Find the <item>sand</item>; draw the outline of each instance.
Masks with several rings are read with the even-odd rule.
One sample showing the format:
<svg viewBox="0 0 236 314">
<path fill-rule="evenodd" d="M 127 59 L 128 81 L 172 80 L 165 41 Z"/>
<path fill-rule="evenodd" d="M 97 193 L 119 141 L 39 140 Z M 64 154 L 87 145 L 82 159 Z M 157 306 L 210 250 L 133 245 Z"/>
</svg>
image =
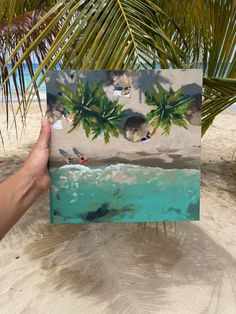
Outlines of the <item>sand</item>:
<svg viewBox="0 0 236 314">
<path fill-rule="evenodd" d="M 1 242 L 0 259 L 1 268 L 0 275 L 0 313 L 6 314 L 19 313 L 57 313 L 78 313 L 82 314 L 95 313 L 175 313 L 179 314 L 204 313 L 232 314 L 236 312 L 236 193 L 236 170 L 231 158 L 236 148 L 236 112 L 231 110 L 218 116 L 202 141 L 202 181 L 201 204 L 201 222 L 177 223 L 176 234 L 173 225 L 167 225 L 167 240 L 163 230 L 163 225 L 159 223 L 159 235 L 157 240 L 155 224 L 147 224 L 146 229 L 143 224 L 101 224 L 81 226 L 77 225 L 54 226 L 49 224 L 49 198 L 47 193 L 40 198 Z M 25 157 L 27 152 L 36 140 L 39 129 L 39 112 L 31 112 L 25 139 L 18 146 L 14 139 L 14 131 L 10 144 L 5 134 L 4 135 L 7 153 L 4 157 L 0 151 L 0 175 L 2 179 L 19 168 Z M 2 130 L 4 119 L 0 116 Z"/>
<path fill-rule="evenodd" d="M 121 134 L 119 138 L 111 137 L 108 144 L 104 144 L 103 136 L 98 136 L 96 140 L 92 140 L 92 134 L 88 139 L 82 126 L 70 133 L 68 132 L 73 124 L 63 117 L 59 122 L 62 129 L 52 128 L 51 164 L 61 164 L 65 163 L 65 159 L 59 153 L 59 149 L 64 149 L 73 157 L 72 147 L 78 148 L 81 153 L 88 157 L 88 165 L 103 164 L 114 162 L 134 162 L 138 164 L 144 164 L 167 168 L 192 168 L 199 164 L 200 146 L 200 126 L 188 123 L 188 129 L 183 128 L 173 125 L 169 135 L 162 135 L 163 131 L 158 129 L 149 142 L 143 143 L 139 142 L 135 143 L 129 141 Z M 122 122 L 123 125 L 127 118 L 142 114 L 144 118 L 151 109 L 146 105 L 144 91 L 148 90 L 154 83 L 158 79 L 167 90 L 171 87 L 175 90 L 182 89 L 186 95 L 197 97 L 201 91 L 201 71 L 197 70 L 191 71 L 187 71 L 178 70 L 172 71 L 164 70 L 160 72 L 147 73 L 141 71 L 136 73 L 131 77 L 128 85 L 131 85 L 131 98 L 119 97 L 118 102 L 122 104 L 126 114 L 125 118 Z M 48 93 L 57 95 L 57 80 L 63 80 L 72 88 L 73 85 L 65 74 L 55 72 L 48 80 Z M 96 76 L 93 72 L 89 71 L 84 74 L 88 80 L 95 80 L 109 82 L 107 76 L 111 75 L 112 71 L 107 73 L 103 71 L 97 71 Z M 109 99 L 114 99 L 114 84 L 107 83 L 104 89 Z M 120 80 L 129 79 L 125 76 L 119 76 Z M 57 103 L 52 102 L 51 106 L 55 108 Z M 194 159 L 193 163 L 187 159 Z M 146 132 L 142 135 L 146 137 Z"/>
<path fill-rule="evenodd" d="M 118 101 L 123 107 L 125 115 L 121 122 L 121 133 L 119 138 L 111 137 L 108 143 L 104 143 L 103 135 L 98 136 L 96 140 L 92 140 L 93 134 L 88 139 L 82 126 L 80 126 L 70 133 L 72 122 L 61 116 L 60 105 L 56 98 L 59 88 L 58 81 L 66 82 L 72 89 L 77 79 L 73 73 L 73 80 L 68 73 L 60 72 L 52 73 L 47 79 L 48 102 L 49 106 L 48 115 L 51 122 L 57 120 L 52 126 L 52 143 L 50 149 L 50 166 L 61 166 L 66 163 L 66 159 L 59 152 L 62 148 L 73 159 L 72 163 L 76 164 L 80 163 L 80 159 L 72 152 L 75 146 L 81 154 L 85 156 L 87 160 L 86 165 L 91 166 L 96 166 L 113 164 L 118 163 L 129 163 L 139 165 L 145 165 L 151 167 L 159 167 L 167 169 L 186 168 L 199 168 L 200 160 L 200 124 L 201 118 L 199 110 L 201 103 L 199 96 L 201 93 L 201 71 L 197 70 L 191 71 L 187 71 L 178 70 L 172 71 L 164 70 L 148 73 L 141 71 L 117 75 L 117 72 L 110 71 L 106 72 L 102 71 L 97 71 L 95 76 L 94 72 L 88 71 L 81 73 L 76 73 L 76 75 L 82 75 L 91 83 L 95 81 L 104 81 L 104 89 L 108 98 L 114 100 L 114 86 L 119 85 L 130 85 L 131 97 L 119 97 Z M 195 101 L 192 105 L 192 111 L 188 118 L 188 129 L 172 126 L 170 134 L 163 136 L 163 131 L 159 127 L 156 133 L 151 135 L 151 141 L 143 143 L 139 140 L 146 136 L 148 131 L 153 131 L 150 126 L 143 124 L 135 135 L 136 141 L 128 141 L 125 137 L 127 134 L 132 137 L 132 128 L 129 123 L 129 132 L 125 126 L 129 118 L 133 118 L 138 116 L 144 118 L 150 110 L 145 100 L 145 92 L 156 84 L 156 80 L 160 81 L 167 91 L 170 88 L 177 90 L 181 87 L 185 94 L 194 97 Z"/>
<path fill-rule="evenodd" d="M 63 126 L 63 130 L 56 130 L 52 127 L 52 135 L 51 156 L 50 161 L 51 165 L 61 165 L 65 164 L 65 158 L 59 154 L 59 149 L 65 150 L 71 157 L 75 157 L 72 150 L 73 147 L 78 148 L 80 152 L 88 158 L 87 165 L 102 164 L 108 164 L 116 162 L 124 163 L 129 161 L 144 165 L 151 166 L 151 165 L 166 168 L 191 168 L 190 163 L 194 169 L 194 163 L 198 166 L 199 162 L 200 148 L 200 126 L 189 125 L 188 130 L 173 125 L 170 135 L 162 135 L 162 130 L 152 136 L 150 141 L 145 143 L 135 143 L 128 141 L 122 134 L 118 138 L 112 137 L 108 143 L 104 145 L 104 140 L 101 135 L 95 140 L 86 137 L 85 133 L 82 127 L 72 133 L 68 133 L 72 124 L 62 117 L 61 122 Z M 79 163 L 75 158 L 74 162 Z M 191 163 L 191 159 L 196 162 Z"/>
</svg>

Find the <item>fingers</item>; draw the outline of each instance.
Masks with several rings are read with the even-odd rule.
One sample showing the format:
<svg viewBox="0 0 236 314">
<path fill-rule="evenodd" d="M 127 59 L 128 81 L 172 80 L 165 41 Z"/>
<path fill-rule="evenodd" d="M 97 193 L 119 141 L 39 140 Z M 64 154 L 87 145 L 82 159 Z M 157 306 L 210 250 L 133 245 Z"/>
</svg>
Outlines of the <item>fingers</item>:
<svg viewBox="0 0 236 314">
<path fill-rule="evenodd" d="M 48 122 L 47 118 L 42 118 L 41 123 L 41 129 L 40 133 L 36 146 L 41 149 L 47 149 L 49 145 L 51 131 L 49 122 Z"/>
</svg>

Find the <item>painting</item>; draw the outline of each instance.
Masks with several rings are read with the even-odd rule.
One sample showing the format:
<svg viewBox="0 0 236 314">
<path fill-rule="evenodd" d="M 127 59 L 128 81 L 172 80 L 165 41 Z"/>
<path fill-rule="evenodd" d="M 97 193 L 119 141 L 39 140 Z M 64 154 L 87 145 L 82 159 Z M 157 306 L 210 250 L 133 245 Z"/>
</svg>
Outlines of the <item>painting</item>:
<svg viewBox="0 0 236 314">
<path fill-rule="evenodd" d="M 184 221 L 199 220 L 200 204 L 200 149 L 201 127 L 202 71 L 197 69 L 171 69 L 169 70 L 74 71 L 49 71 L 46 78 L 47 94 L 47 114 L 52 133 L 50 149 L 50 160 L 49 169 L 51 180 L 50 204 L 51 223 L 62 224 L 70 223 L 75 224 L 92 223 Z"/>
</svg>

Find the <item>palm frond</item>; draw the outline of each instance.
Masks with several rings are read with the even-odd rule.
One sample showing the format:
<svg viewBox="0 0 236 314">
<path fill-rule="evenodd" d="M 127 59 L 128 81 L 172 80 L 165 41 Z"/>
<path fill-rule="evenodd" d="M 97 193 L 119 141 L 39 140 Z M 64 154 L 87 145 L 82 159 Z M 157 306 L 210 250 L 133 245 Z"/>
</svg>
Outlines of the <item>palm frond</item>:
<svg viewBox="0 0 236 314">
<path fill-rule="evenodd" d="M 10 83 L 9 79 L 23 63 L 27 58 L 31 60 L 36 55 L 40 65 L 37 71 L 33 73 L 30 85 L 26 86 L 20 94 L 21 100 L 20 104 L 26 112 L 34 96 L 45 79 L 46 70 L 55 69 L 58 65 L 63 69 L 116 69 L 139 68 L 151 68 L 157 63 L 169 61 L 174 67 L 181 67 L 181 51 L 166 35 L 156 15 L 161 15 L 166 18 L 166 14 L 155 4 L 148 0 L 107 0 L 79 1 L 69 0 L 67 1 L 51 1 L 51 7 L 42 6 L 36 17 L 34 13 L 35 25 L 31 25 L 33 13 L 17 11 L 18 15 L 11 19 L 12 33 L 14 29 L 14 21 L 18 26 L 20 18 L 25 31 L 20 32 L 22 37 L 16 41 L 6 37 L 7 29 L 0 24 L 0 29 L 5 42 L 11 44 L 6 47 L 4 55 L 10 56 L 1 61 L 5 74 L 2 79 L 5 85 Z M 15 61 L 12 70 L 5 72 L 6 66 L 13 58 Z M 7 90 L 3 90 L 6 97 Z M 27 8 L 32 10 L 32 5 Z M 4 4 L 6 0 L 0 0 Z"/>
<path fill-rule="evenodd" d="M 180 28 L 182 36 L 175 30 L 167 20 L 162 20 L 165 24 L 165 30 L 169 36 L 178 47 L 182 47 L 186 55 L 186 62 L 193 67 L 199 67 L 203 68 L 205 76 L 216 77 L 235 77 L 235 61 L 236 27 L 235 23 L 236 17 L 236 4 L 234 0 L 199 0 L 195 1 L 183 0 L 173 0 L 167 1 L 162 0 L 158 1 L 161 8 L 170 15 Z M 184 45 L 183 38 L 185 38 L 186 45 Z"/>
<path fill-rule="evenodd" d="M 113 101 L 109 99 L 104 91 L 103 82 L 90 83 L 86 80 L 79 78 L 77 83 L 76 94 L 73 89 L 68 86 L 61 83 L 60 86 L 60 95 L 58 98 L 63 106 L 69 113 L 74 115 L 72 126 L 69 132 L 73 132 L 75 130 L 82 124 L 84 130 L 87 137 L 88 137 L 92 134 L 92 139 L 96 139 L 99 135 L 103 135 L 105 143 L 109 142 L 111 136 L 119 137 L 120 131 L 120 126 L 121 120 L 124 116 L 123 105 L 119 104 L 117 100 Z"/>
<path fill-rule="evenodd" d="M 160 126 L 163 130 L 163 134 L 169 134 L 171 129 L 172 124 L 174 124 L 181 127 L 188 128 L 188 124 L 186 120 L 186 116 L 189 112 L 189 105 L 193 102 L 193 98 L 189 97 L 184 97 L 181 90 L 173 91 L 173 89 L 166 90 L 158 83 L 156 83 L 156 87 L 154 90 L 146 91 L 145 96 L 147 105 L 148 105 L 153 109 L 146 115 L 147 122 L 149 122 L 152 127 L 152 133 L 155 133 Z"/>
<path fill-rule="evenodd" d="M 167 34 L 178 47 L 182 47 L 186 55 L 186 62 L 192 67 L 203 68 L 205 78 L 203 82 L 204 88 L 202 134 L 204 134 L 213 121 L 216 115 L 224 110 L 234 103 L 235 99 L 235 92 L 232 79 L 236 78 L 236 17 L 236 2 L 233 0 L 199 0 L 195 1 L 183 0 L 176 0 L 164 1 L 158 1 L 161 8 L 171 16 L 180 28 L 182 36 L 177 32 L 167 20 L 162 20 L 165 24 L 164 28 Z M 183 36 L 188 44 L 184 46 Z"/>
<path fill-rule="evenodd" d="M 27 105 L 24 96 L 27 90 L 27 83 L 24 76 L 27 72 L 32 80 L 32 89 L 36 96 L 41 110 L 41 105 L 37 81 L 34 77 L 35 73 L 34 63 L 41 63 L 48 51 L 48 47 L 53 42 L 58 25 L 54 24 L 55 28 L 46 34 L 43 41 L 37 41 L 38 35 L 42 36 L 41 31 L 45 36 L 44 32 L 55 16 L 55 10 L 45 7 L 50 1 L 44 1 L 44 6 L 40 5 L 39 1 L 22 1 L 16 0 L 11 2 L 4 0 L 0 0 L 0 8 L 3 8 L 0 12 L 0 83 L 3 95 L 2 102 L 5 103 L 7 118 L 9 115 L 9 111 L 14 94 L 21 105 L 16 111 L 12 106 L 14 120 L 16 115 L 19 111 L 23 119 L 25 117 Z M 31 47 L 31 53 L 24 53 L 30 45 Z M 51 1 L 52 2 L 56 3 L 56 1 Z"/>
<path fill-rule="evenodd" d="M 205 89 L 203 106 L 202 107 L 202 115 L 203 119 L 202 124 L 202 134 L 203 136 L 210 125 L 211 125 L 217 115 L 230 106 L 236 103 L 236 79 L 232 79 L 210 78 L 204 78 L 204 83 L 206 87 Z"/>
</svg>

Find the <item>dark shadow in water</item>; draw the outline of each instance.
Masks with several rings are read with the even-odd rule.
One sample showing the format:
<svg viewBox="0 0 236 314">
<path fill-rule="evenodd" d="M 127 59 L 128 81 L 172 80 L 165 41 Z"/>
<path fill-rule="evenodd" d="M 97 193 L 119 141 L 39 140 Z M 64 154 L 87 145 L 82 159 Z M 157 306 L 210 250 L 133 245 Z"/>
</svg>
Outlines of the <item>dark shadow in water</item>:
<svg viewBox="0 0 236 314">
<path fill-rule="evenodd" d="M 187 211 L 186 209 L 187 217 L 191 220 L 199 220 L 199 217 L 200 203 L 198 199 L 197 203 L 190 203 L 188 206 Z M 170 212 L 172 211 L 178 214 L 181 214 L 181 209 L 179 208 L 171 207 L 166 211 Z"/>
<path fill-rule="evenodd" d="M 87 212 L 81 213 L 75 215 L 84 221 L 84 223 L 96 222 L 100 222 L 104 221 L 103 219 L 108 220 L 112 218 L 113 217 L 117 216 L 121 218 L 122 218 L 122 216 L 128 212 L 134 211 L 134 209 L 126 207 L 118 208 L 112 208 L 109 202 L 107 202 L 100 205 L 96 210 Z"/>
<path fill-rule="evenodd" d="M 140 223 L 137 231 L 137 224 L 101 224 L 79 225 L 53 225 L 49 224 L 48 205 L 48 193 L 37 201 L 38 206 L 28 211 L 7 237 L 17 234 L 27 239 L 26 244 L 22 241 L 21 245 L 25 245 L 24 252 L 31 260 L 35 271 L 43 272 L 45 283 L 41 283 L 41 288 L 49 292 L 51 288 L 69 294 L 73 293 L 79 298 L 86 297 L 93 302 L 104 306 L 104 312 L 109 313 L 124 312 L 128 307 L 133 313 L 150 312 L 150 305 L 153 312 L 163 311 L 167 312 L 173 300 L 167 292 L 175 287 L 180 289 L 186 285 L 193 286 L 197 289 L 208 286 L 211 290 L 205 312 L 208 312 L 210 307 L 217 314 L 219 305 L 215 300 L 223 297 L 222 282 L 229 286 L 228 291 L 234 291 L 235 283 L 235 259 L 203 231 L 201 222 L 197 223 L 177 223 L 177 233 L 167 223 L 167 239 L 165 239 L 162 224 L 159 224 L 158 238 L 153 224 L 147 224 L 145 228 Z M 229 186 L 229 192 L 233 197 L 236 185 L 233 177 L 224 175 L 231 165 L 223 160 L 221 163 L 203 163 L 203 184 L 206 178 L 213 183 L 220 173 Z M 4 178 L 8 173 L 4 171 L 4 159 L 1 159 L 1 171 Z M 22 276 L 28 270 L 22 268 Z M 36 259 L 40 264 L 40 268 L 37 269 Z M 30 277 L 26 283 L 31 285 Z M 11 161 L 14 165 L 15 157 Z"/>
<path fill-rule="evenodd" d="M 104 216 L 107 216 L 112 209 L 110 207 L 109 203 L 103 203 L 98 209 L 94 211 L 84 212 L 86 213 L 77 214 L 80 218 L 84 220 L 85 224 L 87 222 L 95 222 L 101 218 L 104 218 Z"/>
<path fill-rule="evenodd" d="M 50 93 L 47 93 L 47 102 L 48 110 L 51 110 L 55 105 L 57 101 L 57 97 L 54 95 Z"/>
<path fill-rule="evenodd" d="M 200 201 L 199 199 L 197 203 L 190 203 L 188 206 L 187 213 L 191 218 L 193 220 L 199 220 L 200 203 Z"/>
</svg>

